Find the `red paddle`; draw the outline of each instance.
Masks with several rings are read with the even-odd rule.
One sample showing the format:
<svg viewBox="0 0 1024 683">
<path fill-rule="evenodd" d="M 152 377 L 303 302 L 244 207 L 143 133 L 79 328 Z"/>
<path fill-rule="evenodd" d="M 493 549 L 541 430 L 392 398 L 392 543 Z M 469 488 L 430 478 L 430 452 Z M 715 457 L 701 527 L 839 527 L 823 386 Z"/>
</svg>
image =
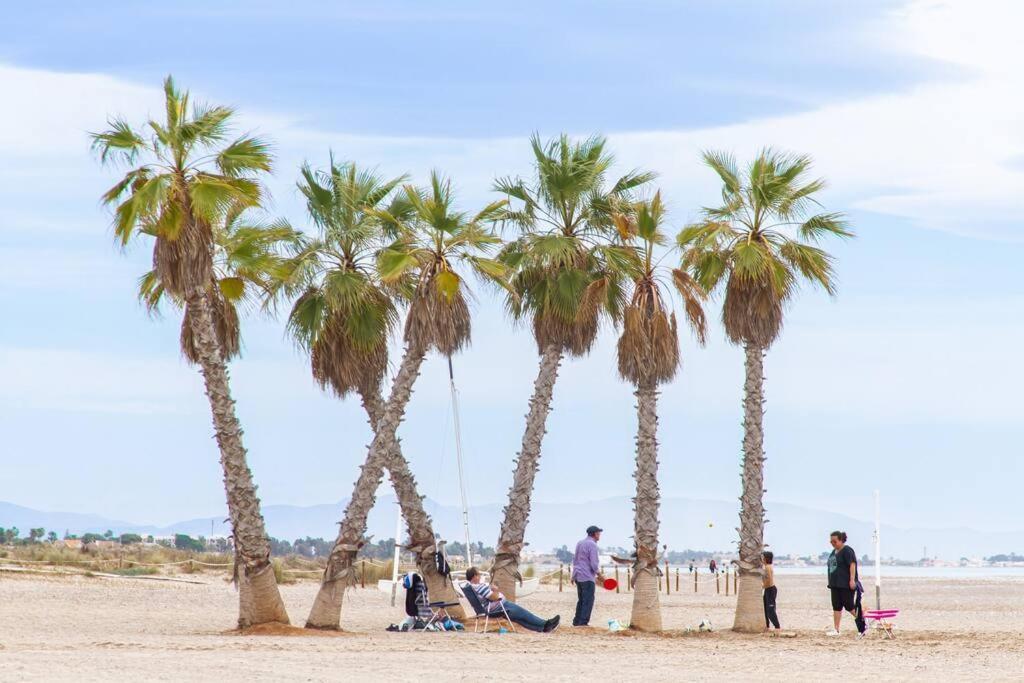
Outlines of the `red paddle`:
<svg viewBox="0 0 1024 683">
<path fill-rule="evenodd" d="M 617 581 L 613 578 L 606 578 L 603 583 L 603 587 L 607 590 L 611 591 L 617 589 Z"/>
</svg>

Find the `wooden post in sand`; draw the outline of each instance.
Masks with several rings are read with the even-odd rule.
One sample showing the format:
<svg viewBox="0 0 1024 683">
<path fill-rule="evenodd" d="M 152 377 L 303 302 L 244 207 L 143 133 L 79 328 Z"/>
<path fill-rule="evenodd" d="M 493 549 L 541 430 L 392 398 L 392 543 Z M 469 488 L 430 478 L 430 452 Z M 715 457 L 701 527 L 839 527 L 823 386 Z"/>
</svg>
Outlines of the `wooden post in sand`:
<svg viewBox="0 0 1024 683">
<path fill-rule="evenodd" d="M 670 575 L 669 562 L 666 558 L 665 563 L 665 584 L 666 596 L 670 595 Z"/>
<path fill-rule="evenodd" d="M 631 567 L 627 566 L 626 572 L 627 592 L 632 592 L 631 571 Z"/>
<path fill-rule="evenodd" d="M 680 587 L 680 572 L 679 567 L 676 567 L 675 572 L 675 589 L 678 594 Z"/>
<path fill-rule="evenodd" d="M 563 592 L 563 569 L 564 565 L 560 563 L 559 572 L 559 592 Z"/>
<path fill-rule="evenodd" d="M 619 568 L 617 564 L 614 566 L 614 570 L 616 585 L 616 593 L 620 593 L 619 578 Z"/>
<path fill-rule="evenodd" d="M 720 594 L 720 574 L 717 572 L 715 572 L 716 590 L 716 594 Z"/>
<path fill-rule="evenodd" d="M 729 570 L 728 566 L 725 570 L 725 595 L 729 597 L 729 582 L 730 584 L 729 575 Z"/>
<path fill-rule="evenodd" d="M 694 582 L 694 592 L 697 593 L 698 591 L 698 572 L 699 570 L 695 567 L 693 572 Z"/>
<path fill-rule="evenodd" d="M 361 561 L 361 571 L 360 576 L 361 588 L 365 589 L 365 583 L 366 563 L 365 559 Z"/>
</svg>

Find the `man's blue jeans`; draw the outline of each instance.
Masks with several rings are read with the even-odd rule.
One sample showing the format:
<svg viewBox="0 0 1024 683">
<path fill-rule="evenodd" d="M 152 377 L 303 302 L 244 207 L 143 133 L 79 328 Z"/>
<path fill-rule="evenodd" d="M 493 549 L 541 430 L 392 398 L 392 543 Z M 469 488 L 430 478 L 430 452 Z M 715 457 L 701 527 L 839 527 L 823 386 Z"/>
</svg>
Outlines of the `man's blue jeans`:
<svg viewBox="0 0 1024 683">
<path fill-rule="evenodd" d="M 505 600 L 503 604 L 506 611 L 511 621 L 533 631 L 542 632 L 547 621 L 535 615 L 524 608 L 510 601 Z M 496 615 L 501 616 L 501 609 L 496 606 L 491 609 L 491 618 Z"/>
<path fill-rule="evenodd" d="M 595 581 L 577 581 L 576 583 L 578 598 L 573 624 L 575 626 L 585 626 L 589 624 L 595 599 L 595 590 L 596 586 Z"/>
</svg>

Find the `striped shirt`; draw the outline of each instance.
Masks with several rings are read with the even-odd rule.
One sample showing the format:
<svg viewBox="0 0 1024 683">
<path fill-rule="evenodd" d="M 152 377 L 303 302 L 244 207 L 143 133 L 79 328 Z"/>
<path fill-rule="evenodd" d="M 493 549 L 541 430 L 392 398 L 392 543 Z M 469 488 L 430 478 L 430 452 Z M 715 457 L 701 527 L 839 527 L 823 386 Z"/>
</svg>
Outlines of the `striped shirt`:
<svg viewBox="0 0 1024 683">
<path fill-rule="evenodd" d="M 490 612 L 500 611 L 498 605 L 505 602 L 503 595 L 498 602 L 492 602 L 490 599 L 495 592 L 488 583 L 482 581 L 477 584 L 470 584 L 473 589 L 480 597 L 485 609 Z"/>
</svg>

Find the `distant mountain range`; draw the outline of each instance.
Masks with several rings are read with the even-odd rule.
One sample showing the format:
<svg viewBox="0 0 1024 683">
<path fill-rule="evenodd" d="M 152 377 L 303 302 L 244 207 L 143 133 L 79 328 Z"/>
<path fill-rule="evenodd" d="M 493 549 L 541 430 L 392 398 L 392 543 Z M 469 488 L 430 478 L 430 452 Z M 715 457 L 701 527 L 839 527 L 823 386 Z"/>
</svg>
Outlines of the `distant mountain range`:
<svg viewBox="0 0 1024 683">
<path fill-rule="evenodd" d="M 605 528 L 602 545 L 630 547 L 632 532 L 632 501 L 625 496 L 578 503 L 535 503 L 528 532 L 529 549 L 546 552 L 563 545 L 571 546 L 582 536 L 587 525 L 596 524 Z M 845 530 L 859 554 L 872 554 L 873 523 L 834 513 L 782 503 L 768 502 L 769 518 L 765 537 L 771 549 L 780 554 L 816 555 L 827 549 L 828 532 L 836 528 Z M 911 560 L 920 559 L 926 546 L 929 556 L 948 560 L 1024 551 L 1024 532 L 990 533 L 964 528 L 936 529 L 905 529 L 882 525 L 882 556 Z M 671 549 L 729 550 L 735 548 L 737 517 L 735 502 L 665 497 L 661 509 L 661 541 Z M 158 535 L 185 533 L 193 536 L 227 535 L 229 531 L 222 517 L 188 519 L 163 527 L 106 518 L 90 514 L 40 511 L 0 501 L 0 527 L 17 526 L 24 536 L 30 527 L 43 527 L 61 534 L 111 531 Z M 333 538 L 344 507 L 344 502 L 309 506 L 265 505 L 263 509 L 270 535 L 287 541 L 308 536 Z M 470 524 L 473 539 L 492 546 L 496 539 L 503 506 L 495 504 L 470 507 Z M 425 499 L 425 507 L 434 520 L 435 530 L 449 540 L 463 540 L 461 509 Z M 373 538 L 392 538 L 395 533 L 397 507 L 393 496 L 382 496 L 369 517 L 368 529 Z"/>
</svg>

